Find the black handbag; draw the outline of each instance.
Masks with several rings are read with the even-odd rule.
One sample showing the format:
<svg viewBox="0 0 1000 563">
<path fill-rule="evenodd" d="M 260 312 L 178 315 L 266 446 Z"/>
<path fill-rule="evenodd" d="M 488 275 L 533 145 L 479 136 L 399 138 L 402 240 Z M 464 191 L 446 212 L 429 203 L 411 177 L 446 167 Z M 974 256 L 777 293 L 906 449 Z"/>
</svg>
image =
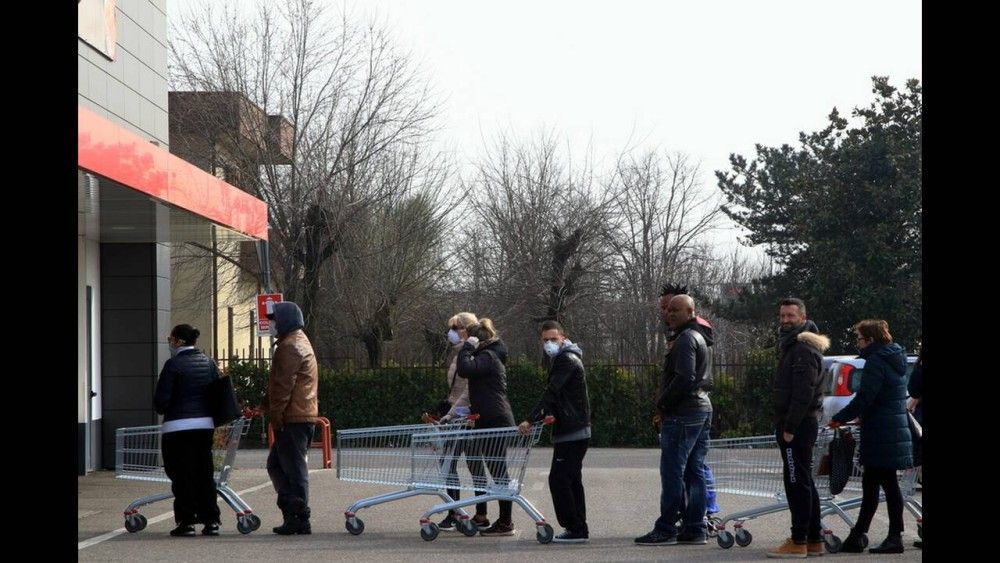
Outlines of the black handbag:
<svg viewBox="0 0 1000 563">
<path fill-rule="evenodd" d="M 216 366 L 215 370 L 217 377 L 209 383 L 206 389 L 206 398 L 215 427 L 223 426 L 240 417 L 242 413 L 233 388 L 231 378 L 220 374 Z"/>
<path fill-rule="evenodd" d="M 836 495 L 843 491 L 853 471 L 854 455 L 856 448 L 856 441 L 849 428 L 837 428 L 829 446 L 829 455 L 830 459 L 829 470 L 829 487 L 831 495 Z"/>
</svg>

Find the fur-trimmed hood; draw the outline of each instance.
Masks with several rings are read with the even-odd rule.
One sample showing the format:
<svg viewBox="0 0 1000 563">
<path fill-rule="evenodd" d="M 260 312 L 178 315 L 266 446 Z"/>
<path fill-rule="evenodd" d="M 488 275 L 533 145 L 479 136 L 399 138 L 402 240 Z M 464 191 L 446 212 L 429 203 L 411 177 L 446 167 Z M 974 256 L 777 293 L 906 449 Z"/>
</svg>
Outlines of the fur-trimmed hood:
<svg viewBox="0 0 1000 563">
<path fill-rule="evenodd" d="M 796 339 L 817 350 L 822 354 L 828 349 L 830 348 L 830 340 L 827 336 L 811 332 L 802 332 L 797 335 Z"/>
</svg>

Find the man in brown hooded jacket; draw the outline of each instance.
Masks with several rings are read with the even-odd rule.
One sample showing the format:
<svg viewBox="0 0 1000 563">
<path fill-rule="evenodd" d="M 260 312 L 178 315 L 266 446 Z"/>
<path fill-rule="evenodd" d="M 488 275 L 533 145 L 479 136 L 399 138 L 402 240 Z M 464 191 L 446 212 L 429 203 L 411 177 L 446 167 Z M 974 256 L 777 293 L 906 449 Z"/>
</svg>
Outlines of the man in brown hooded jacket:
<svg viewBox="0 0 1000 563">
<path fill-rule="evenodd" d="M 269 316 L 277 336 L 270 367 L 267 395 L 263 406 L 275 434 L 275 439 L 267 460 L 267 470 L 277 494 L 277 504 L 283 513 L 284 524 L 273 528 L 273 532 L 280 535 L 311 534 L 308 494 L 309 477 L 306 456 L 318 414 L 318 366 L 311 343 L 303 331 L 304 323 L 302 312 L 294 302 L 285 301 L 274 304 L 274 314 Z"/>
</svg>

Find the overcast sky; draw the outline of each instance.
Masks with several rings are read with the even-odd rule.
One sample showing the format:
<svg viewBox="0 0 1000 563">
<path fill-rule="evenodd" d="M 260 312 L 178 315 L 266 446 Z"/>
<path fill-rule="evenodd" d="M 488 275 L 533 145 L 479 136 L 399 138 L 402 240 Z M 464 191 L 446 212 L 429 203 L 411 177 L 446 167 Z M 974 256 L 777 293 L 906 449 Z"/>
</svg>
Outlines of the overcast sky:
<svg viewBox="0 0 1000 563">
<path fill-rule="evenodd" d="M 465 163 L 475 158 L 484 141 L 504 130 L 522 138 L 546 129 L 562 136 L 576 156 L 591 150 L 598 163 L 608 163 L 626 145 L 684 152 L 702 163 L 702 180 L 706 187 L 715 188 L 714 169 L 728 169 L 728 154 L 735 152 L 752 157 L 754 144 L 796 144 L 799 132 L 821 129 L 834 105 L 843 113 L 872 101 L 871 75 L 887 75 L 898 88 L 909 78 L 921 78 L 922 3 L 918 0 L 816 1 L 794 0 L 502 0 L 348 0 L 349 14 L 385 21 L 401 47 L 409 51 L 443 99 L 442 138 Z M 207 0 L 168 0 L 168 5 L 198 4 Z M 336 7 L 345 5 L 339 0 L 327 0 Z"/>
</svg>

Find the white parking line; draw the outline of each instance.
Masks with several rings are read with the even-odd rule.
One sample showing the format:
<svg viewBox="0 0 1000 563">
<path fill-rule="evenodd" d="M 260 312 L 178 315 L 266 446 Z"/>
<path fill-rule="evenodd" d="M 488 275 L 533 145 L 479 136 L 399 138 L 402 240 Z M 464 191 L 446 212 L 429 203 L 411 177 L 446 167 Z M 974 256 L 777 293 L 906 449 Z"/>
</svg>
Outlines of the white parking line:
<svg viewBox="0 0 1000 563">
<path fill-rule="evenodd" d="M 113 531 L 88 539 L 78 543 L 78 551 L 90 547 L 127 532 L 127 530 L 123 527 Z M 172 510 L 154 517 L 148 518 L 147 525 L 157 523 L 172 517 L 173 513 Z M 266 482 L 259 485 L 251 487 L 242 491 L 238 491 L 237 495 L 242 496 L 246 494 L 251 493 L 266 487 L 271 486 L 271 482 Z M 309 473 L 320 471 L 320 469 L 311 469 Z"/>
</svg>

